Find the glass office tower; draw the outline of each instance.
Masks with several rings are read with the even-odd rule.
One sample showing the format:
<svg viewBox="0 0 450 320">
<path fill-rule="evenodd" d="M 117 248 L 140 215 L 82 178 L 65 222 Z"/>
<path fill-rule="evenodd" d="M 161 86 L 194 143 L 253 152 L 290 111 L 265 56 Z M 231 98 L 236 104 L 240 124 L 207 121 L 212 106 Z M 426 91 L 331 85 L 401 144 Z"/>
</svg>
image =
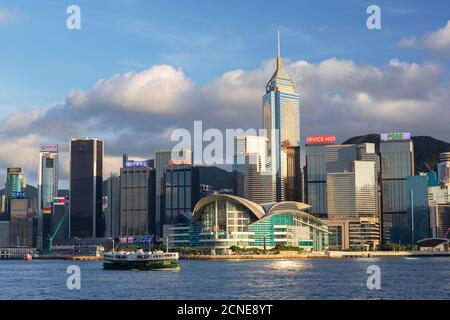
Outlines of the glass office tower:
<svg viewBox="0 0 450 320">
<path fill-rule="evenodd" d="M 297 92 L 295 83 L 287 73 L 283 66 L 278 43 L 277 69 L 269 81 L 266 86 L 266 93 L 263 97 L 263 124 L 269 143 L 269 158 L 272 175 L 272 201 L 281 201 L 285 200 L 288 193 L 287 189 L 293 189 L 288 186 L 288 168 L 286 168 L 289 162 L 288 157 L 292 156 L 287 147 L 300 147 L 300 107 L 299 96 Z M 294 155 L 294 158 L 301 157 L 298 155 Z M 300 149 L 295 149 L 298 154 Z"/>
<path fill-rule="evenodd" d="M 408 194 L 405 190 L 405 185 L 406 177 L 414 175 L 414 152 L 413 143 L 408 133 L 403 134 L 381 134 L 380 152 L 382 203 L 382 235 L 383 243 L 401 243 L 402 239 L 401 233 L 396 231 L 401 229 L 408 224 L 408 217 L 405 205 Z"/>
<path fill-rule="evenodd" d="M 155 173 L 154 169 L 146 165 L 146 161 L 139 165 L 133 165 L 132 162 L 127 162 L 128 165 L 120 169 L 120 236 L 130 236 L 155 234 Z"/>
<path fill-rule="evenodd" d="M 173 224 L 177 223 L 180 215 L 193 212 L 194 207 L 200 198 L 199 168 L 191 165 L 182 165 L 172 165 L 166 169 L 165 176 L 165 187 L 164 191 L 165 199 L 165 210 L 162 218 L 163 224 Z"/>
<path fill-rule="evenodd" d="M 169 150 L 159 150 L 155 151 L 154 156 L 154 163 L 156 184 L 155 187 L 156 192 L 155 199 L 155 226 L 157 234 L 162 235 L 162 218 L 165 212 L 165 199 L 164 192 L 165 188 L 164 177 L 166 170 L 174 160 L 179 163 L 192 163 L 192 151 L 187 149 L 183 149 L 175 151 Z"/>
<path fill-rule="evenodd" d="M 250 200 L 257 203 L 264 203 L 271 202 L 272 198 L 271 185 L 271 175 L 268 170 L 267 163 L 268 141 L 266 137 L 256 136 L 238 136 L 235 138 L 234 163 L 233 167 L 234 179 L 234 189 L 237 196 Z"/>
<path fill-rule="evenodd" d="M 407 216 L 403 221 L 407 223 L 404 225 L 396 225 L 391 229 L 391 234 L 403 244 L 415 244 L 420 240 L 430 237 L 430 218 L 429 209 L 428 186 L 428 180 L 426 175 L 422 175 L 418 176 L 410 176 L 405 179 L 405 193 L 406 195 L 404 199 Z"/>
<path fill-rule="evenodd" d="M 374 249 L 380 244 L 379 225 L 378 186 L 377 187 L 376 163 L 373 161 L 353 161 L 353 168 L 351 172 L 343 172 L 327 173 L 328 224 L 338 243 L 329 242 L 332 245 L 340 244 L 340 249 L 347 249 L 353 247 L 359 248 L 363 247 Z"/>
<path fill-rule="evenodd" d="M 40 146 L 38 176 L 38 228 L 37 245 L 38 249 L 48 249 L 48 233 L 52 230 L 53 200 L 57 196 L 58 186 L 58 144 L 47 144 Z"/>
<path fill-rule="evenodd" d="M 120 197 L 121 191 L 120 176 L 111 173 L 110 177 L 108 177 L 106 184 L 106 199 L 105 222 L 105 237 L 110 238 L 115 238 L 119 236 L 120 232 Z M 125 166 L 126 161 L 123 165 Z"/>
<path fill-rule="evenodd" d="M 309 212 L 315 216 L 322 218 L 326 218 L 327 214 L 326 175 L 326 146 L 335 144 L 336 137 L 332 136 L 325 137 L 324 135 L 319 137 L 308 137 L 306 147 L 305 145 L 306 159 L 306 170 L 305 174 L 306 186 L 306 197 L 305 202 L 311 205 L 311 208 Z"/>
<path fill-rule="evenodd" d="M 103 237 L 104 224 L 102 214 L 102 185 L 103 157 L 104 151 L 103 142 L 97 139 L 83 138 L 72 138 L 70 144 L 70 237 L 89 238 L 94 238 Z"/>
<path fill-rule="evenodd" d="M 8 221 L 11 215 L 11 200 L 18 198 L 24 198 L 25 194 L 24 195 L 25 189 L 25 181 L 23 176 L 23 172 L 22 168 L 13 167 L 15 168 L 7 168 L 7 173 L 5 187 L 5 211 Z"/>
</svg>

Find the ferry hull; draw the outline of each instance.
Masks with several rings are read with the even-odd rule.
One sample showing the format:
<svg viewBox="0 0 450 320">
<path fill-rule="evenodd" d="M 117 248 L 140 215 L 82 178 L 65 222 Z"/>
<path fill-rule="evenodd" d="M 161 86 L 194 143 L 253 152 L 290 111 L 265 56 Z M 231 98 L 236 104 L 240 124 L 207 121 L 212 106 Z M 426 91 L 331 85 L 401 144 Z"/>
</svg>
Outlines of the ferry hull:
<svg viewBox="0 0 450 320">
<path fill-rule="evenodd" d="M 104 261 L 103 266 L 104 270 L 141 270 L 145 271 L 150 270 L 171 269 L 175 269 L 179 268 L 179 262 L 171 261 Z"/>
</svg>

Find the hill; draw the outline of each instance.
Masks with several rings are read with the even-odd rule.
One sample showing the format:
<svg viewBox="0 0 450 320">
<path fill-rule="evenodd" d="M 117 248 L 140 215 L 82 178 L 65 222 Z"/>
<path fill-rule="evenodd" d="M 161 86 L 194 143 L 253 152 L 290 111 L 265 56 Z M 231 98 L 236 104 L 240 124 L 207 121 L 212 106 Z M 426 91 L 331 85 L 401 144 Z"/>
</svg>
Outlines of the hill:
<svg viewBox="0 0 450 320">
<path fill-rule="evenodd" d="M 450 152 L 450 143 L 440 140 L 434 138 L 429 136 L 417 136 L 412 138 L 414 145 L 415 169 L 416 173 L 421 171 L 424 172 L 428 171 L 427 164 L 432 169 L 436 171 L 437 169 L 437 164 L 439 160 L 439 154 L 442 152 Z M 370 134 L 366 135 L 353 137 L 345 141 L 343 144 L 375 143 L 377 152 L 379 152 L 379 148 L 380 140 L 379 134 Z"/>
<path fill-rule="evenodd" d="M 200 184 L 207 184 L 213 186 L 216 190 L 225 189 L 229 189 L 233 188 L 233 173 L 217 167 L 213 166 L 199 166 L 199 176 Z"/>
</svg>

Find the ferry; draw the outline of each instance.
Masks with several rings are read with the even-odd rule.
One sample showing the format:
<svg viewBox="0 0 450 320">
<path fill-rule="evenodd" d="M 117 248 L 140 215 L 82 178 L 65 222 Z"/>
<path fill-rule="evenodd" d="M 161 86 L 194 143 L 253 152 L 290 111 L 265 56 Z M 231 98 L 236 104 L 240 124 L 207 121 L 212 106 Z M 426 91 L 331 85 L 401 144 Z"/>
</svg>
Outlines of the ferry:
<svg viewBox="0 0 450 320">
<path fill-rule="evenodd" d="M 106 270 L 150 270 L 179 269 L 179 253 L 162 252 L 164 251 L 145 252 L 142 250 L 134 252 L 126 252 L 122 251 L 103 254 L 103 268 Z"/>
</svg>

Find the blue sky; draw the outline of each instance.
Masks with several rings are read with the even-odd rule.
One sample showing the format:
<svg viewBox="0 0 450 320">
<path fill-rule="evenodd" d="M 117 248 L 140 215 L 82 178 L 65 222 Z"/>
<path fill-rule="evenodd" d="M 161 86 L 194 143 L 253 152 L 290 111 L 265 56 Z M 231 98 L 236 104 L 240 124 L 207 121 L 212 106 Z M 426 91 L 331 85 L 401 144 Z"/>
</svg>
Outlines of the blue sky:
<svg viewBox="0 0 450 320">
<path fill-rule="evenodd" d="M 333 134 L 341 141 L 353 136 L 374 132 L 410 131 L 415 135 L 430 135 L 449 142 L 448 115 L 450 95 L 449 67 L 450 55 L 450 2 L 443 0 L 429 1 L 409 0 L 383 1 L 217 0 L 141 1 L 135 0 L 21 1 L 3 0 L 0 4 L 0 138 L 3 142 L 0 152 L 0 173 L 8 166 L 23 166 L 30 181 L 35 181 L 39 143 L 60 143 L 63 177 L 67 176 L 67 149 L 70 136 L 95 136 L 105 141 L 105 173 L 118 170 L 123 152 L 139 158 L 150 158 L 154 149 L 170 147 L 170 132 L 175 128 L 191 128 L 194 120 L 203 120 L 205 128 L 259 128 L 261 124 L 261 100 L 266 82 L 273 73 L 277 30 L 281 33 L 282 54 L 287 70 L 297 82 L 302 108 L 302 135 Z M 66 25 L 66 8 L 73 3 L 81 7 L 81 30 L 67 30 Z M 381 8 L 381 30 L 367 30 L 367 6 L 375 4 Z"/>
<path fill-rule="evenodd" d="M 141 70 L 151 65 L 167 63 L 182 68 L 196 83 L 205 83 L 232 69 L 242 69 L 247 70 L 257 68 L 263 60 L 273 57 L 276 51 L 276 29 L 281 31 L 283 56 L 293 60 L 303 59 L 314 62 L 333 57 L 353 60 L 359 63 L 383 64 L 393 57 L 400 57 L 404 60 L 418 62 L 436 58 L 428 53 L 397 48 L 396 43 L 402 38 L 438 29 L 448 20 L 450 11 L 450 3 L 446 1 L 375 1 L 382 8 L 382 31 L 369 31 L 366 27 L 366 8 L 373 1 L 266 1 L 262 0 L 230 1 L 196 0 L 174 1 L 13 1 L 5 0 L 0 7 L 9 9 L 17 16 L 11 23 L 0 25 L 0 36 L 3 44 L 0 53 L 0 79 L 3 89 L 0 102 L 2 107 L 11 108 L 29 105 L 47 107 L 64 100 L 65 93 L 73 88 L 88 89 L 97 79 L 132 70 Z M 75 3 L 81 7 L 82 29 L 78 31 L 71 31 L 65 28 L 67 6 Z"/>
</svg>

